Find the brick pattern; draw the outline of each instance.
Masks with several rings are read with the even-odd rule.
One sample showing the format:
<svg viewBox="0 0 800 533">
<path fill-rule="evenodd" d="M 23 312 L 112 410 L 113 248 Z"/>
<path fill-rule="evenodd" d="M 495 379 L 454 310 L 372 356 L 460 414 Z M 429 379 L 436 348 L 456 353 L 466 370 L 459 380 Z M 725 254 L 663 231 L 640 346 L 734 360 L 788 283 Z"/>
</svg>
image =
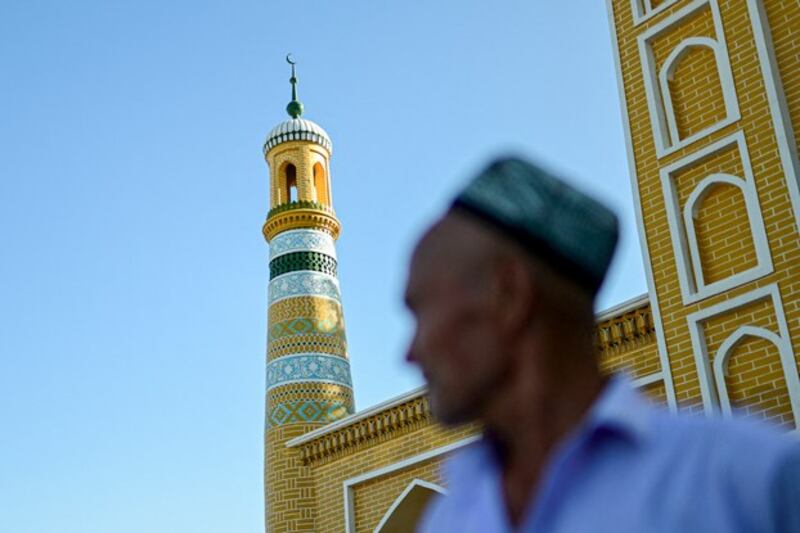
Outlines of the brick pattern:
<svg viewBox="0 0 800 533">
<path fill-rule="evenodd" d="M 680 140 L 684 139 L 714 124 L 727 116 L 722 90 L 713 50 L 705 47 L 689 49 L 674 67 L 673 76 L 668 81 L 668 85 L 676 123 Z M 706 6 L 685 19 L 679 28 L 674 28 L 656 37 L 650 41 L 655 59 L 656 72 L 660 72 L 668 56 L 687 36 L 717 38 L 711 9 Z"/>
<path fill-rule="evenodd" d="M 323 424 L 309 424 L 296 423 L 267 429 L 265 433 L 265 494 L 267 530 L 272 533 L 285 532 L 311 532 L 315 530 L 314 525 L 317 512 L 317 499 L 314 482 L 308 467 L 304 466 L 295 452 L 282 445 L 288 440 L 301 435 L 318 427 Z"/>
<path fill-rule="evenodd" d="M 744 197 L 740 189 L 730 185 L 715 185 L 700 205 L 695 220 L 695 228 L 701 259 L 701 268 L 706 284 L 721 280 L 732 275 L 745 271 L 757 265 L 757 258 Z M 679 207 L 681 214 L 690 195 L 701 181 L 711 174 L 718 173 L 744 178 L 745 174 L 741 156 L 737 144 L 733 144 L 672 174 L 672 182 L 677 194 Z"/>
<path fill-rule="evenodd" d="M 624 96 L 626 103 L 645 233 L 674 383 L 680 407 L 692 411 L 701 409 L 699 382 L 687 322 L 689 314 L 769 283 L 779 283 L 795 356 L 800 352 L 800 244 L 781 162 L 746 1 L 741 0 L 719 0 L 719 4 L 741 117 L 738 121 L 662 158 L 656 156 L 636 37 L 689 3 L 680 2 L 638 26 L 633 26 L 631 6 L 629 0 L 612 0 L 614 26 L 617 38 Z M 659 173 L 660 169 L 738 130 L 745 133 L 775 273 L 688 306 L 683 306 Z M 752 265 L 754 260 L 749 240 L 743 237 L 743 207 L 732 193 L 710 195 L 701 213 L 700 235 L 704 266 L 713 281 Z M 716 68 L 706 55 L 695 58 L 689 52 L 677 70 L 673 89 L 680 94 L 685 86 L 690 104 L 678 106 L 679 122 L 684 131 L 696 131 L 709 124 L 712 117 L 719 117 L 717 100 L 702 100 L 712 94 L 718 94 Z M 796 73 L 800 11 L 795 2 L 768 0 L 765 5 L 772 27 L 778 60 L 795 128 L 800 117 L 800 83 L 786 73 Z M 654 40 L 655 61 L 660 64 L 677 44 L 687 37 L 704 35 L 715 37 L 710 11 L 706 8 Z M 764 393 L 741 385 L 732 373 L 733 398 L 758 405 Z M 715 172 L 741 164 L 739 155 L 731 152 L 728 160 L 708 161 L 706 171 Z M 764 363 L 756 365 L 765 376 L 773 371 L 774 358 L 763 345 L 760 351 Z M 741 344 L 734 357 L 731 372 L 743 370 L 739 350 L 753 350 L 749 342 Z M 683 200 L 702 172 L 686 179 L 679 187 Z M 750 319 L 746 313 L 735 313 L 737 325 L 747 324 Z M 774 414 L 763 406 L 753 408 L 765 417 L 774 418 Z M 768 386 L 780 392 L 780 385 L 774 381 Z M 778 392 L 779 402 L 781 406 L 786 394 Z"/>
<path fill-rule="evenodd" d="M 772 36 L 776 61 L 787 101 L 790 118 L 796 137 L 800 130 L 800 60 L 800 34 L 797 30 L 800 25 L 800 3 L 781 0 L 765 0 L 764 4 Z"/>
<path fill-rule="evenodd" d="M 733 185 L 720 184 L 713 187 L 699 207 L 695 220 L 695 233 L 700 254 L 703 277 L 706 284 L 721 280 L 754 267 L 758 264 L 755 247 L 752 238 L 751 228 L 742 191 Z"/>
<path fill-rule="evenodd" d="M 730 358 L 726 383 L 732 405 L 748 415 L 766 419 L 790 429 L 793 422 L 789 398 L 778 349 L 775 345 L 763 339 L 746 337 L 737 346 Z M 720 346 L 743 324 L 760 327 L 777 334 L 778 328 L 774 307 L 769 299 L 748 304 L 726 313 L 715 316 L 703 322 L 704 335 L 709 354 L 713 363 Z"/>
<path fill-rule="evenodd" d="M 354 494 L 354 504 L 356 533 L 372 533 L 391 505 L 414 479 L 421 479 L 444 487 L 445 483 L 441 475 L 439 467 L 439 461 L 433 459 L 408 468 L 397 473 L 391 474 L 375 480 L 371 480 L 355 487 Z"/>
<path fill-rule="evenodd" d="M 340 533 L 344 530 L 344 513 L 342 491 L 343 481 L 457 441 L 475 433 L 477 428 L 471 426 L 455 429 L 445 429 L 435 424 L 427 423 L 421 426 L 397 433 L 375 445 L 356 448 L 331 460 L 314 467 L 315 486 L 319 510 L 316 525 L 316 532 Z M 438 484 L 443 483 L 438 473 L 438 466 L 441 462 L 441 458 L 412 466 L 354 487 L 357 531 L 371 531 L 397 496 L 415 477 Z"/>
<path fill-rule="evenodd" d="M 299 201 L 317 201 L 318 197 L 314 183 L 313 167 L 317 163 L 321 164 L 323 168 L 327 170 L 330 153 L 322 147 L 310 141 L 292 141 L 282 143 L 271 150 L 265 155 L 271 172 L 270 179 L 270 208 L 287 202 L 285 177 L 279 175 L 287 162 L 295 165 L 298 197 Z M 318 198 L 323 201 L 326 198 Z"/>
<path fill-rule="evenodd" d="M 655 343 L 653 319 L 649 303 L 645 303 L 641 307 L 604 321 L 598 323 L 595 336 L 598 348 L 599 364 L 602 371 L 609 374 L 623 370 L 636 379 L 661 371 L 661 366 Z"/>
</svg>

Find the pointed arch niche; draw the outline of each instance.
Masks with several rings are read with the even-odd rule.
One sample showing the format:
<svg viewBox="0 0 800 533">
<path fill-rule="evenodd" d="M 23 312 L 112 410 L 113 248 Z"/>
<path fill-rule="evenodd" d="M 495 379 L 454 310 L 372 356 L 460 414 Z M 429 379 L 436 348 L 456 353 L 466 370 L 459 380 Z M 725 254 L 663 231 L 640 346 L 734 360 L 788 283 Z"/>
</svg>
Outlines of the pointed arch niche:
<svg viewBox="0 0 800 533">
<path fill-rule="evenodd" d="M 669 135 L 669 142 L 673 145 L 680 144 L 682 140 L 701 132 L 728 118 L 734 114 L 738 114 L 738 105 L 734 88 L 732 75 L 726 52 L 717 40 L 706 37 L 691 37 L 682 41 L 667 57 L 658 74 L 660 94 L 663 105 L 663 111 Z M 692 60 L 700 59 L 702 63 L 708 61 L 703 55 L 703 51 L 710 51 L 716 65 L 717 77 L 713 86 L 715 90 L 711 91 L 711 100 L 705 91 L 689 90 L 690 96 L 682 96 L 684 107 L 692 107 L 693 104 L 707 113 L 722 104 L 722 117 L 711 117 L 711 122 L 707 124 L 701 122 L 696 126 L 685 123 L 687 119 L 692 119 L 677 111 L 676 98 L 673 83 L 687 77 L 683 73 L 696 65 L 691 65 L 687 68 L 681 68 Z"/>
<path fill-rule="evenodd" d="M 654 135 L 657 156 L 662 157 L 688 145 L 738 120 L 740 113 L 719 8 L 716 0 L 697 0 L 669 16 L 637 37 L 644 78 L 645 91 Z M 693 52 L 712 50 L 717 74 L 720 97 L 724 105 L 724 117 L 708 124 L 703 123 L 697 131 L 683 132 L 676 115 L 676 109 L 671 83 L 682 62 Z M 713 22 L 715 37 L 695 36 L 684 39 L 671 51 L 659 68 L 651 45 L 657 38 L 681 24 L 689 18 L 706 9 L 710 12 Z M 706 94 L 689 91 L 687 98 L 707 99 Z M 707 107 L 707 102 L 699 102 L 701 107 Z M 692 107 L 690 103 L 682 107 Z"/>
<path fill-rule="evenodd" d="M 373 533 L 414 533 L 427 505 L 435 495 L 446 495 L 447 491 L 441 486 L 419 479 L 414 479 L 402 492 L 389 508 L 373 531 Z"/>
<path fill-rule="evenodd" d="M 666 167 L 661 170 L 662 187 L 683 301 L 687 305 L 762 277 L 774 271 L 744 134 L 740 131 Z M 681 207 L 674 176 L 680 171 L 702 163 L 714 155 L 736 147 L 745 176 L 738 176 L 722 173 L 711 173 L 701 180 L 690 193 L 685 203 Z M 708 260 L 712 245 L 720 251 L 732 245 L 732 241 L 741 248 L 728 254 L 738 254 L 745 259 L 750 254 L 749 268 L 736 268 L 740 262 L 735 257 L 723 268 L 723 274 L 711 270 Z M 737 224 L 728 224 L 726 220 L 719 221 L 719 209 L 703 209 L 704 200 L 724 187 L 738 212 L 732 215 Z M 698 238 L 699 227 L 706 229 L 710 227 L 723 228 L 727 233 L 720 235 L 704 235 L 702 239 Z M 716 218 L 715 226 L 706 222 Z M 744 223 L 748 228 L 736 228 Z"/>
<path fill-rule="evenodd" d="M 777 284 L 771 284 L 691 314 L 687 317 L 705 413 L 711 415 L 719 413 L 727 417 L 731 416 L 736 406 L 732 405 L 728 381 L 728 371 L 732 356 L 740 345 L 749 341 L 766 341 L 766 345 L 774 346 L 778 356 L 780 369 L 787 392 L 795 430 L 800 429 L 800 380 L 787 324 Z M 709 354 L 705 330 L 707 322 L 755 303 L 768 301 L 775 318 L 777 332 L 751 324 L 741 324 L 725 339 L 713 355 Z M 773 365 L 767 359 L 774 357 L 767 354 L 761 354 L 759 363 L 773 370 Z"/>
<path fill-rule="evenodd" d="M 719 405 L 723 416 L 732 417 L 735 406 L 730 397 L 738 391 L 729 391 L 729 371 L 730 359 L 740 346 L 744 345 L 749 341 L 767 341 L 761 344 L 771 345 L 777 353 L 779 362 L 783 371 L 785 389 L 788 394 L 791 404 L 792 390 L 789 386 L 790 376 L 798 374 L 794 368 L 794 361 L 789 348 L 780 336 L 764 328 L 747 325 L 739 327 L 735 332 L 726 339 L 717 352 L 713 361 L 713 371 Z M 759 393 L 755 407 L 759 407 L 758 403 L 774 402 L 782 397 L 783 391 L 769 387 Z M 762 357 L 761 367 L 773 368 L 769 361 Z M 799 424 L 795 414 L 795 428 Z M 758 361 L 746 361 L 750 364 L 756 363 Z M 770 356 L 766 359 L 775 359 Z"/>
<path fill-rule="evenodd" d="M 329 206 L 331 205 L 327 172 L 323 163 L 318 161 L 314 163 L 312 171 L 313 175 L 313 181 L 316 201 L 322 204 Z"/>
<path fill-rule="evenodd" d="M 297 168 L 295 164 L 287 158 L 280 158 L 274 163 L 276 168 L 271 198 L 271 207 L 275 207 L 290 202 L 297 201 L 298 197 L 298 183 Z"/>
</svg>

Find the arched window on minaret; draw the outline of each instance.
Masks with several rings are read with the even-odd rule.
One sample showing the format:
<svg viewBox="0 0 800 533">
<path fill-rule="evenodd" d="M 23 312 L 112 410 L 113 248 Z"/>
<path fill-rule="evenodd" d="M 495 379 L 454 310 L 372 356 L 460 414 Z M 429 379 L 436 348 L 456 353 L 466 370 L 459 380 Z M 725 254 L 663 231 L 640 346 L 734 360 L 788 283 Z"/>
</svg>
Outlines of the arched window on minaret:
<svg viewBox="0 0 800 533">
<path fill-rule="evenodd" d="M 286 202 L 295 202 L 298 200 L 297 183 L 297 173 L 295 165 L 291 163 L 287 163 L 284 168 L 284 179 L 285 189 L 284 191 Z"/>
<path fill-rule="evenodd" d="M 321 163 L 318 162 L 313 165 L 313 178 L 317 202 L 321 203 L 325 205 L 330 205 L 327 183 L 327 179 L 324 167 Z"/>
</svg>

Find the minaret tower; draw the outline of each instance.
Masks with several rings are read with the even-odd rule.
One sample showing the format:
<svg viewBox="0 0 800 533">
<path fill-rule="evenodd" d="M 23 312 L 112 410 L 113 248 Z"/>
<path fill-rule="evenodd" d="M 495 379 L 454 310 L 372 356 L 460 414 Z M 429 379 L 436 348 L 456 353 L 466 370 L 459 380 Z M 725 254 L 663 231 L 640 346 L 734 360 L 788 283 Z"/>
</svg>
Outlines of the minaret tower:
<svg viewBox="0 0 800 533">
<path fill-rule="evenodd" d="M 333 209 L 329 172 L 332 143 L 326 132 L 314 122 L 301 118 L 304 106 L 297 100 L 297 80 L 294 62 L 289 54 L 287 60 L 291 65 L 292 99 L 286 109 L 291 118 L 273 128 L 265 141 L 264 154 L 270 169 L 270 210 L 262 230 L 270 248 L 265 448 L 265 491 L 267 531 L 313 531 L 315 507 L 313 482 L 298 457 L 284 446 L 287 441 L 353 412 L 354 404 L 337 270 L 335 243 L 341 229 Z"/>
</svg>

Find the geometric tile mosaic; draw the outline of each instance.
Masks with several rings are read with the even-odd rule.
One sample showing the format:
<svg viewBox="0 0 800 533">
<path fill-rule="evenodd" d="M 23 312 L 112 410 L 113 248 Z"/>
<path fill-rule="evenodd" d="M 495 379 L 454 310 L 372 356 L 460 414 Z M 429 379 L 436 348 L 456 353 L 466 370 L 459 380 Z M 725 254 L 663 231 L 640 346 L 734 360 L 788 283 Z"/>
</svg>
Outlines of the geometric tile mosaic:
<svg viewBox="0 0 800 533">
<path fill-rule="evenodd" d="M 289 336 L 314 334 L 326 336 L 344 338 L 344 331 L 338 320 L 332 321 L 328 319 L 312 319 L 301 317 L 285 321 L 270 324 L 268 334 L 269 340 L 274 340 Z"/>
<path fill-rule="evenodd" d="M 269 303 L 272 304 L 285 298 L 303 296 L 314 296 L 325 297 L 340 301 L 339 283 L 335 277 L 323 273 L 308 271 L 298 271 L 285 274 L 274 279 L 269 282 Z"/>
<path fill-rule="evenodd" d="M 317 382 L 334 383 L 352 388 L 349 363 L 345 358 L 323 354 L 299 354 L 297 355 L 289 355 L 267 362 L 267 386 L 268 390 L 285 383 L 302 382 Z"/>
<path fill-rule="evenodd" d="M 268 406 L 282 402 L 311 399 L 312 400 L 324 400 L 333 403 L 338 403 L 349 405 L 353 403 L 353 391 L 349 387 L 328 383 L 317 383 L 301 382 L 281 385 L 270 390 L 267 396 L 267 402 Z"/>
<path fill-rule="evenodd" d="M 347 358 L 347 347 L 346 340 L 341 336 L 331 336 L 316 334 L 310 335 L 295 335 L 269 340 L 267 347 L 267 359 L 270 360 L 285 356 L 301 353 L 321 353 Z"/>
<path fill-rule="evenodd" d="M 270 305 L 268 312 L 270 324 L 287 321 L 298 317 L 332 322 L 340 324 L 340 328 L 344 329 L 344 324 L 341 307 L 339 303 L 329 299 L 310 296 L 298 297 L 283 300 Z"/>
<path fill-rule="evenodd" d="M 282 402 L 270 407 L 267 412 L 266 423 L 267 428 L 293 423 L 301 423 L 318 422 L 329 423 L 345 417 L 353 412 L 352 405 L 324 401 L 306 400 L 297 400 L 295 401 Z"/>
<path fill-rule="evenodd" d="M 274 259 L 269 263 L 270 279 L 273 279 L 278 276 L 292 271 L 309 270 L 321 272 L 334 276 L 337 275 L 337 261 L 332 257 L 322 253 L 310 251 L 298 251 L 282 255 Z"/>
<path fill-rule="evenodd" d="M 269 244 L 270 256 L 270 260 L 287 253 L 298 251 L 313 251 L 323 253 L 336 259 L 336 255 L 333 237 L 329 234 L 322 231 L 310 229 L 300 229 L 287 231 L 275 236 Z"/>
</svg>

